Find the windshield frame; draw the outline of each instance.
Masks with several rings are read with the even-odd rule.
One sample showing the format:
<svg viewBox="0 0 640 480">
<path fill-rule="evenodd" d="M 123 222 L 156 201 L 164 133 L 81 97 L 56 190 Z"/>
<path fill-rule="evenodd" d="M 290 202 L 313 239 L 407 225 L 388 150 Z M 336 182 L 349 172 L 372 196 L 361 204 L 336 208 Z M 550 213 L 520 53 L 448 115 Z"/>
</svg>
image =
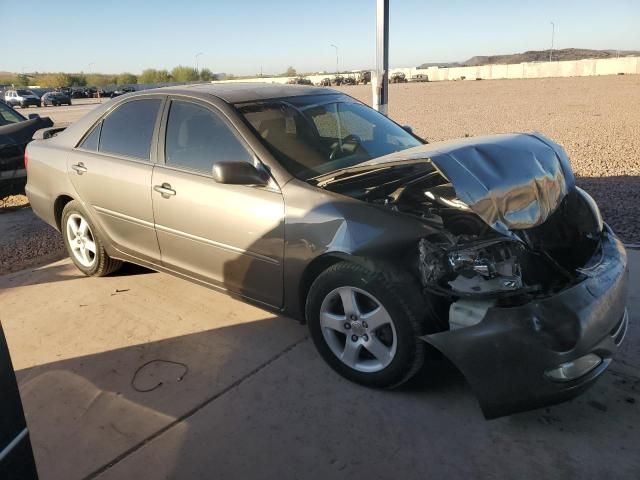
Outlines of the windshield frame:
<svg viewBox="0 0 640 480">
<path fill-rule="evenodd" d="M 403 127 L 392 119 L 371 108 L 366 104 L 342 92 L 332 92 L 315 94 L 251 100 L 231 104 L 242 121 L 251 131 L 256 138 L 271 154 L 278 163 L 283 168 L 292 176 L 306 182 L 314 183 L 314 178 L 327 176 L 332 173 L 351 168 L 356 168 L 362 164 L 389 154 L 428 143 L 423 139 Z M 293 109 L 306 123 L 311 125 L 317 132 L 317 127 L 311 118 L 304 113 L 307 110 L 325 105 L 335 104 L 340 105 L 344 104 L 355 105 L 369 110 L 380 117 L 381 122 L 388 122 L 416 141 L 417 145 L 407 146 L 394 151 L 364 159 L 351 165 L 337 165 L 333 168 L 321 171 L 313 169 L 291 169 L 291 160 L 296 161 L 280 151 L 261 135 L 243 111 L 243 107 L 265 105 L 268 104 L 280 104 L 285 107 Z M 332 162 L 328 159 L 323 165 Z"/>
</svg>

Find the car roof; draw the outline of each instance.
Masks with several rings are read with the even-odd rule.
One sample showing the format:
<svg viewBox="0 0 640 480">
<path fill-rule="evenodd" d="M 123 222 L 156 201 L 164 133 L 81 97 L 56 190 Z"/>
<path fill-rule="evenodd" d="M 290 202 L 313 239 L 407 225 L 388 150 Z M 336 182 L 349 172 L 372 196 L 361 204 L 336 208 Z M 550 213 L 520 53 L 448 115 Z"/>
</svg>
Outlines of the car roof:
<svg viewBox="0 0 640 480">
<path fill-rule="evenodd" d="M 192 94 L 194 93 L 207 94 L 217 97 L 228 103 L 239 103 L 269 99 L 308 95 L 339 94 L 336 90 L 303 85 L 297 85 L 251 82 L 235 82 L 231 83 L 199 84 L 164 87 L 155 90 L 160 90 L 173 93 Z M 135 93 L 141 93 L 148 92 L 151 90 L 144 90 Z"/>
</svg>

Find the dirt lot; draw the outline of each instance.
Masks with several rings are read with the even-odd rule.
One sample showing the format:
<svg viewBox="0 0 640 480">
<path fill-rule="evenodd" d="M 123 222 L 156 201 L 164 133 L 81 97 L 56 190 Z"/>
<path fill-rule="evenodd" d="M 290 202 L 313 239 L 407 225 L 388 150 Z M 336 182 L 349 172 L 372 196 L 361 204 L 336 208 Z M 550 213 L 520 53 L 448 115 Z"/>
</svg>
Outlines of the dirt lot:
<svg viewBox="0 0 640 480">
<path fill-rule="evenodd" d="M 508 80 L 395 84 L 390 86 L 390 116 L 400 123 L 411 125 L 417 134 L 431 141 L 505 132 L 538 130 L 563 145 L 570 157 L 580 185 L 596 197 L 605 218 L 626 242 L 640 243 L 640 220 L 636 207 L 640 200 L 640 75 L 550 79 Z M 5 225 L 14 224 L 16 220 L 4 217 L 0 223 L 0 273 L 17 270 L 27 263 L 34 264 L 43 255 L 46 259 L 63 254 L 59 234 L 24 212 L 19 221 L 29 223 L 11 235 L 6 234 Z M 56 122 L 72 122 L 96 106 L 85 102 L 69 107 L 29 109 L 25 112 L 50 116 Z M 370 104 L 371 86 L 342 87 L 345 92 Z M 13 198 L 13 204 L 26 203 L 26 198 Z M 13 210 L 9 215 L 19 215 Z"/>
<path fill-rule="evenodd" d="M 524 131 L 539 131 L 562 145 L 568 153 L 580 186 L 591 193 L 599 204 L 605 219 L 626 242 L 640 243 L 640 224 L 637 206 L 640 201 L 640 75 L 542 79 L 443 82 L 390 85 L 390 116 L 399 123 L 411 125 L 416 133 L 430 141 L 438 141 L 468 136 Z M 368 104 L 371 100 L 371 88 L 367 86 L 344 87 L 342 90 Z"/>
</svg>

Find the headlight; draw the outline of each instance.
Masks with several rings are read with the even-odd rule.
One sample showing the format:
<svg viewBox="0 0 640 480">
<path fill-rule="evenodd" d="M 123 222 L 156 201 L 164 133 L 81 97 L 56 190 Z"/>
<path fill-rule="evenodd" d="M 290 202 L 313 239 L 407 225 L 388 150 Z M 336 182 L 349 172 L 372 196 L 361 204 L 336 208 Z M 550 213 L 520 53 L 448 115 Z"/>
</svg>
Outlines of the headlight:
<svg viewBox="0 0 640 480">
<path fill-rule="evenodd" d="M 602 358 L 595 354 L 591 353 L 575 360 L 561 364 L 556 367 L 545 372 L 546 376 L 553 381 L 566 382 L 577 379 L 593 370 L 602 363 Z"/>
</svg>

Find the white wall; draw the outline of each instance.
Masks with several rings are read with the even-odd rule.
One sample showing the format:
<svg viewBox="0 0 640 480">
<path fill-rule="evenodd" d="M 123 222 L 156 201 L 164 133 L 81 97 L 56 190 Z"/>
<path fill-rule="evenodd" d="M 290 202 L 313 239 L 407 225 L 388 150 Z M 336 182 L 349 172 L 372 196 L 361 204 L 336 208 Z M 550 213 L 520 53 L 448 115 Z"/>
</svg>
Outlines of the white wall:
<svg viewBox="0 0 640 480">
<path fill-rule="evenodd" d="M 463 78 L 467 80 L 484 79 L 566 77 L 580 76 L 628 74 L 640 74 L 640 57 L 622 57 L 624 58 L 601 59 L 588 59 L 573 61 L 533 62 L 506 65 L 502 64 L 480 66 L 476 67 L 459 67 L 445 68 L 431 67 L 426 69 L 408 68 L 392 69 L 391 72 L 402 71 L 409 78 L 418 74 L 426 74 L 431 81 L 459 80 Z"/>
<path fill-rule="evenodd" d="M 465 80 L 486 79 L 506 79 L 585 76 L 627 74 L 640 74 L 640 57 L 623 57 L 608 59 L 588 59 L 573 61 L 533 62 L 506 65 L 502 64 L 480 66 L 476 67 L 456 67 L 448 68 L 430 67 L 425 69 L 411 68 L 394 68 L 390 70 L 391 74 L 395 72 L 404 72 L 408 80 L 418 74 L 427 75 L 430 81 L 462 80 L 463 76 Z M 294 77 L 261 77 L 238 80 L 224 80 L 212 83 L 251 82 L 285 83 Z M 318 84 L 323 78 L 334 76 L 331 74 L 307 76 L 314 84 Z"/>
</svg>

